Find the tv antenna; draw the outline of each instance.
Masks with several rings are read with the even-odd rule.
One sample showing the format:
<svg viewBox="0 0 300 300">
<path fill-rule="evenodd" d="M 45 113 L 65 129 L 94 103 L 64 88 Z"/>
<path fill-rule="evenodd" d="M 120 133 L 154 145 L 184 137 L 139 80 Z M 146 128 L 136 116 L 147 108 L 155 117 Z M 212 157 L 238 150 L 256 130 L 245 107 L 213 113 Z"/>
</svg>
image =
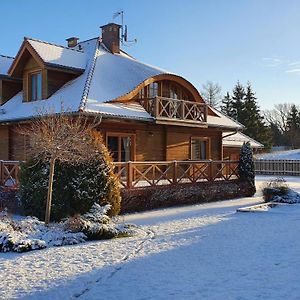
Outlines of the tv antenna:
<svg viewBox="0 0 300 300">
<path fill-rule="evenodd" d="M 132 46 L 132 45 L 137 43 L 137 39 L 129 40 L 128 41 L 127 25 L 124 25 L 124 12 L 125 11 L 121 10 L 115 13 L 114 12 L 113 19 L 114 19 L 118 17 L 121 17 L 121 41 L 122 45 L 127 46 Z"/>
</svg>

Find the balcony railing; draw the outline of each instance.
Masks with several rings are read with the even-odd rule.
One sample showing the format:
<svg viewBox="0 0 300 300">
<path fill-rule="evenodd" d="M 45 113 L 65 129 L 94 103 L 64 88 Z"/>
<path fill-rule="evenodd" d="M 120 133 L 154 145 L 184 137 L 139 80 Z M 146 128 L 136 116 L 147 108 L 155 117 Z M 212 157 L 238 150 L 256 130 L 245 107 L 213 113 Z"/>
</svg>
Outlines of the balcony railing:
<svg viewBox="0 0 300 300">
<path fill-rule="evenodd" d="M 197 124 L 202 125 L 206 125 L 207 121 L 207 106 L 205 103 L 201 103 L 162 97 L 158 97 L 151 98 L 145 98 L 139 100 L 148 113 L 156 119 L 157 123 L 172 122 L 181 122 Z"/>
<path fill-rule="evenodd" d="M 239 161 L 220 161 L 205 160 L 201 161 L 166 161 L 144 162 L 140 161 L 130 162 L 114 162 L 115 169 L 115 173 L 119 180 L 121 187 L 129 189 L 171 185 L 184 184 L 193 184 L 202 182 L 229 181 L 239 179 L 238 166 Z"/>
</svg>

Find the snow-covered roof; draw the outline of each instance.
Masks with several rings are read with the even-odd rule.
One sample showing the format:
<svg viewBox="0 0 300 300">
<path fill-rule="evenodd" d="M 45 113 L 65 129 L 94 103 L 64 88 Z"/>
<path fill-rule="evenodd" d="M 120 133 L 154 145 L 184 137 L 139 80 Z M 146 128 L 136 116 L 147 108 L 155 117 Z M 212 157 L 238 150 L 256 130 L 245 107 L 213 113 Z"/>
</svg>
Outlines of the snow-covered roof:
<svg viewBox="0 0 300 300">
<path fill-rule="evenodd" d="M 0 75 L 7 75 L 7 72 L 12 63 L 14 59 L 15 58 L 11 57 L 0 55 Z"/>
<path fill-rule="evenodd" d="M 85 69 L 87 62 L 87 56 L 83 51 L 72 49 L 65 47 L 29 38 L 25 38 L 45 63 L 50 64 L 57 65 L 70 68 L 81 69 Z"/>
<path fill-rule="evenodd" d="M 218 110 L 210 106 L 210 109 L 214 112 L 216 116 L 208 115 L 207 118 L 207 122 L 209 127 L 229 128 L 230 129 L 240 130 L 244 128 L 244 126 L 240 123 L 227 116 Z"/>
<path fill-rule="evenodd" d="M 41 109 L 53 112 L 60 112 L 62 103 L 65 110 L 75 113 L 81 111 L 88 113 L 98 113 L 108 117 L 135 119 L 154 122 L 154 118 L 138 103 L 113 103 L 110 101 L 125 95 L 133 90 L 149 78 L 162 74 L 169 74 L 176 75 L 167 71 L 138 61 L 126 53 L 122 51 L 118 54 L 113 54 L 107 50 L 98 38 L 79 43 L 80 47 L 78 46 L 72 49 L 40 41 L 27 38 L 27 40 L 44 62 L 50 64 L 54 64 L 68 67 L 85 69 L 80 76 L 66 84 L 47 99 L 33 102 L 22 102 L 23 94 L 21 92 L 1 106 L 0 122 L 11 121 L 31 118 Z M 208 115 L 208 126 L 223 128 L 234 130 L 243 128 L 243 126 L 213 108 L 211 108 L 215 116 Z"/>
<path fill-rule="evenodd" d="M 228 147 L 242 147 L 243 143 L 249 141 L 252 148 L 262 148 L 265 146 L 264 145 L 248 136 L 243 133 L 239 132 L 233 133 L 235 132 L 224 132 L 223 135 L 223 146 Z"/>
</svg>

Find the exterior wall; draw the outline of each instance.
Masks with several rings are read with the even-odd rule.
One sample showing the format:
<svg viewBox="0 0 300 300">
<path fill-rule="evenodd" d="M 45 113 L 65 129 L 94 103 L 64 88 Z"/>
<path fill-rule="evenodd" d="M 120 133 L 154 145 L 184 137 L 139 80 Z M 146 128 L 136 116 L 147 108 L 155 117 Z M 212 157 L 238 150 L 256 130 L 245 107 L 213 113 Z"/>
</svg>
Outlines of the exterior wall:
<svg viewBox="0 0 300 300">
<path fill-rule="evenodd" d="M 192 137 L 208 137 L 210 142 L 210 149 L 208 159 L 218 160 L 222 160 L 222 132 L 218 130 L 176 126 L 158 125 L 134 122 L 114 122 L 116 123 L 104 119 L 99 129 L 103 133 L 104 141 L 109 133 L 131 134 L 135 136 L 134 154 L 134 160 L 139 161 L 154 161 L 189 160 L 191 156 L 191 149 L 190 142 Z"/>
<path fill-rule="evenodd" d="M 9 131 L 9 138 L 10 142 L 9 149 L 9 159 L 12 160 L 22 161 L 26 160 L 26 137 L 17 132 L 17 126 L 13 126 L 15 127 L 11 127 Z"/>
<path fill-rule="evenodd" d="M 0 126 L 0 160 L 9 160 L 9 131 L 8 126 Z"/>
<path fill-rule="evenodd" d="M 186 160 L 190 159 L 191 155 L 191 150 L 190 141 L 192 137 L 209 137 L 210 148 L 208 156 L 208 159 L 218 160 L 222 160 L 222 135 L 221 131 L 214 130 L 208 129 L 184 127 L 172 126 L 168 126 L 167 131 L 167 151 L 166 160 Z"/>
<path fill-rule="evenodd" d="M 56 71 L 50 70 L 48 70 L 47 73 L 47 77 L 46 84 L 48 85 L 47 88 L 47 94 L 46 98 L 50 97 L 53 93 L 60 89 L 64 84 L 73 79 L 76 77 L 74 74 L 70 74 Z"/>
<path fill-rule="evenodd" d="M 192 137 L 209 137 L 210 148 L 207 159 L 222 160 L 222 132 L 217 130 L 197 128 L 148 124 L 140 122 L 134 122 L 103 120 L 98 130 L 103 134 L 104 143 L 109 134 L 118 134 L 129 135 L 133 137 L 133 160 L 140 161 L 156 161 L 189 160 L 191 157 L 191 149 L 190 142 Z M 25 137 L 21 135 L 12 127 L 9 131 L 9 156 L 2 154 L 5 159 L 16 160 L 26 160 L 26 141 Z"/>
<path fill-rule="evenodd" d="M 240 148 L 228 147 L 224 147 L 223 150 L 223 157 L 224 159 L 233 160 L 239 160 L 240 152 Z"/>
</svg>

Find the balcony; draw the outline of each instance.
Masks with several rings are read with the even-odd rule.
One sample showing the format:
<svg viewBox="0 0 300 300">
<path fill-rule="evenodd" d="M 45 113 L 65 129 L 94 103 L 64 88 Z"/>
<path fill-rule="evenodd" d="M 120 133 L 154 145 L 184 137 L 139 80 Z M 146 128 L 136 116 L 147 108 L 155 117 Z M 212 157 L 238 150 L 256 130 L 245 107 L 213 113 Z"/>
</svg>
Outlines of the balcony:
<svg viewBox="0 0 300 300">
<path fill-rule="evenodd" d="M 169 124 L 185 126 L 189 126 L 191 125 L 199 127 L 207 127 L 207 106 L 205 103 L 201 103 L 162 97 L 158 97 L 138 99 L 149 114 L 155 118 L 157 124 Z"/>
</svg>

